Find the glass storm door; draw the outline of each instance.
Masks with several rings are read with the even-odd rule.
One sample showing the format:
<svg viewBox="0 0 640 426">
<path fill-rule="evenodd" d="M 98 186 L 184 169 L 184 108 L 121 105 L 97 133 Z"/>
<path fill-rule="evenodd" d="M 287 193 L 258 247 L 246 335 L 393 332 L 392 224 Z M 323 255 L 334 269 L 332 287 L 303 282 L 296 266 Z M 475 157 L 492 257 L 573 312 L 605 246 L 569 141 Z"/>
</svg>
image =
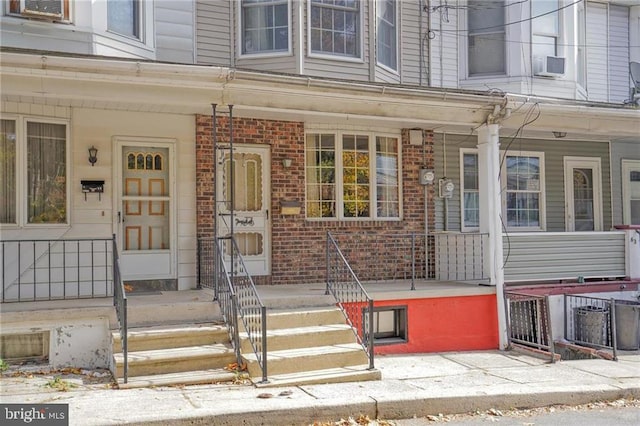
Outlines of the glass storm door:
<svg viewBox="0 0 640 426">
<path fill-rule="evenodd" d="M 600 160 L 588 158 L 569 158 L 565 157 L 565 184 L 566 206 L 566 227 L 567 231 L 598 231 L 602 230 Z"/>
<path fill-rule="evenodd" d="M 217 224 L 218 236 L 228 236 L 231 232 L 231 221 L 233 221 L 233 232 L 247 269 L 251 275 L 270 275 L 270 233 L 269 218 L 270 196 L 270 159 L 268 147 L 234 145 L 233 158 L 233 168 L 230 154 L 227 150 L 219 154 L 217 184 L 218 204 L 218 219 Z M 231 200 L 232 190 L 234 201 L 234 213 L 231 217 Z M 233 178 L 234 188 L 231 187 L 231 175 L 233 169 Z M 225 257 L 228 258 L 229 250 L 225 247 Z"/>
<path fill-rule="evenodd" d="M 121 147 L 121 181 L 119 188 L 117 219 L 121 268 L 124 279 L 172 278 L 175 274 L 174 259 L 175 248 L 172 239 L 172 213 L 173 205 L 171 195 L 171 148 L 167 146 L 136 146 L 124 144 Z"/>
</svg>

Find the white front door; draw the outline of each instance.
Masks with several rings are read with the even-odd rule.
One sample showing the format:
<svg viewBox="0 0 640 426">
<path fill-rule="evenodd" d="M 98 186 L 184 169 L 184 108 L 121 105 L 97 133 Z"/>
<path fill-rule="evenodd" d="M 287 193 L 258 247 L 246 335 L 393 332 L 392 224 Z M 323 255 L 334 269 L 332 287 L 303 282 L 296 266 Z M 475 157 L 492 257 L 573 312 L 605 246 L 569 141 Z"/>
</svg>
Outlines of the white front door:
<svg viewBox="0 0 640 426">
<path fill-rule="evenodd" d="M 115 186 L 117 243 L 120 253 L 120 264 L 123 280 L 175 278 L 176 274 L 174 225 L 173 180 L 173 144 L 138 140 L 122 140 L 117 143 L 117 156 L 119 163 L 116 175 L 120 180 Z"/>
<path fill-rule="evenodd" d="M 270 199 L 270 158 L 269 147 L 253 145 L 234 145 L 233 158 L 233 168 L 231 164 L 229 151 L 222 151 L 219 156 L 216 180 L 218 186 L 217 190 L 218 222 L 217 220 L 218 237 L 230 236 L 232 226 L 235 238 L 249 274 L 254 275 L 270 275 L 270 223 L 269 219 Z M 234 189 L 233 194 L 234 203 L 233 216 L 231 216 L 231 172 L 232 168 Z"/>
<path fill-rule="evenodd" d="M 622 185 L 623 219 L 623 223 L 627 225 L 640 225 L 640 160 L 622 160 Z"/>
<path fill-rule="evenodd" d="M 564 157 L 565 176 L 566 226 L 566 231 L 602 231 L 602 201 L 601 168 L 600 158 L 586 157 Z"/>
</svg>

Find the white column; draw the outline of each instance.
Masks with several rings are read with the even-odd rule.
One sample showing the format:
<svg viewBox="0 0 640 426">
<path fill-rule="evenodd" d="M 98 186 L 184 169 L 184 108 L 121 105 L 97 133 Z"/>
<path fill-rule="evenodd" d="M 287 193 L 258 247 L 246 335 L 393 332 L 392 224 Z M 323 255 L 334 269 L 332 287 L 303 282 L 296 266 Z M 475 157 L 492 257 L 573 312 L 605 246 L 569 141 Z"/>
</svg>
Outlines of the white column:
<svg viewBox="0 0 640 426">
<path fill-rule="evenodd" d="M 488 249 L 484 254 L 484 262 L 485 270 L 489 272 L 490 283 L 496 287 L 497 311 L 499 339 L 499 349 L 507 349 L 507 331 L 504 296 L 503 246 L 502 237 L 501 204 L 500 163 L 499 140 L 499 125 L 495 124 L 483 125 L 478 130 L 479 189 L 479 206 L 480 232 L 488 235 Z"/>
<path fill-rule="evenodd" d="M 626 247 L 627 256 L 626 261 L 626 275 L 631 279 L 640 279 L 640 229 L 634 229 L 625 229 Z"/>
</svg>

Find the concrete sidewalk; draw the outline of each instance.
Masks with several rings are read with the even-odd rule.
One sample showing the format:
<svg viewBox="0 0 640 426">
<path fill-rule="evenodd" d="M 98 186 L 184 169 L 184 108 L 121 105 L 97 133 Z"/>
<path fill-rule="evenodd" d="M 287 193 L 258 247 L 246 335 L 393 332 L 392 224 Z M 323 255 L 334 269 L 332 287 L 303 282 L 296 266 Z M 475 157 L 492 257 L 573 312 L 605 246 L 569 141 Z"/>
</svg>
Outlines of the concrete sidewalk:
<svg viewBox="0 0 640 426">
<path fill-rule="evenodd" d="M 477 352 L 376 356 L 376 367 L 382 371 L 382 381 L 272 388 L 257 388 L 248 383 L 235 385 L 206 385 L 183 387 L 162 387 L 147 389 L 116 390 L 86 374 L 63 376 L 66 382 L 76 386 L 64 392 L 45 386 L 51 383 L 52 374 L 12 377 L 5 373 L 1 380 L 1 403 L 69 403 L 71 425 L 100 425 L 133 423 L 156 424 L 271 425 L 305 425 L 361 415 L 388 420 L 494 409 L 527 408 L 558 404 L 576 404 L 629 397 L 640 398 L 640 357 L 637 353 L 621 355 L 618 362 L 597 359 L 558 362 L 554 364 L 516 352 L 483 351 Z"/>
</svg>

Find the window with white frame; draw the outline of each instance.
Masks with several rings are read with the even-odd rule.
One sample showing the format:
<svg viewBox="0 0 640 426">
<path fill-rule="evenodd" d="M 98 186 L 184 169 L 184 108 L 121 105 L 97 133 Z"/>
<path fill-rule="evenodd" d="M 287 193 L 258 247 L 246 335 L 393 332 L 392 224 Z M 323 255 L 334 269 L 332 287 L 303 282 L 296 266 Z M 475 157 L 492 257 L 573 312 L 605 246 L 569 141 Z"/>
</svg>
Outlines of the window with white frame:
<svg viewBox="0 0 640 426">
<path fill-rule="evenodd" d="M 400 174 L 399 137 L 354 133 L 323 133 L 307 133 L 306 142 L 306 214 L 308 218 L 367 219 L 398 219 L 400 215 Z"/>
<path fill-rule="evenodd" d="M 532 54 L 534 61 L 538 58 L 545 58 L 548 56 L 557 56 L 557 45 L 559 33 L 559 0 L 536 0 L 531 2 L 531 13 L 532 19 L 531 23 L 532 29 Z"/>
<path fill-rule="evenodd" d="M 0 224 L 22 225 L 27 224 L 62 224 L 67 223 L 68 202 L 67 197 L 67 125 L 62 123 L 48 122 L 32 119 L 18 120 L 2 119 L 0 125 L 0 190 Z M 22 210 L 17 206 L 23 206 Z"/>
<path fill-rule="evenodd" d="M 626 160 L 622 160 L 622 180 L 623 216 L 623 223 L 627 225 L 640 225 L 640 160 Z"/>
<path fill-rule="evenodd" d="M 393 70 L 397 70 L 397 23 L 396 6 L 397 2 L 394 0 L 378 0 L 376 9 L 377 21 L 377 62 Z"/>
<path fill-rule="evenodd" d="M 271 52 L 287 52 L 289 48 L 289 0 L 242 0 L 241 5 L 241 44 L 242 54 L 268 53 Z"/>
<path fill-rule="evenodd" d="M 501 0 L 468 0 L 467 7 L 468 31 L 468 76 L 505 74 L 506 70 L 506 37 L 505 14 L 505 2 Z"/>
<path fill-rule="evenodd" d="M 360 0 L 310 0 L 310 49 L 311 53 L 334 55 L 357 58 L 361 57 L 360 46 L 361 29 L 360 20 Z"/>
<path fill-rule="evenodd" d="M 23 16 L 29 18 L 41 19 L 55 21 L 70 21 L 70 0 L 9 0 L 9 12 L 10 14 Z"/>
<path fill-rule="evenodd" d="M 517 153 L 502 153 L 501 184 L 502 192 L 502 213 L 503 221 L 507 229 L 524 230 L 544 230 L 544 154 L 537 152 L 519 152 Z M 476 150 L 461 150 L 461 191 L 463 195 L 461 201 L 461 209 L 463 217 L 462 229 L 466 231 L 479 229 L 479 214 L 478 155 Z"/>
<path fill-rule="evenodd" d="M 141 10 L 141 0 L 107 0 L 107 30 L 125 36 L 137 39 L 141 39 L 142 35 L 141 30 Z"/>
</svg>

